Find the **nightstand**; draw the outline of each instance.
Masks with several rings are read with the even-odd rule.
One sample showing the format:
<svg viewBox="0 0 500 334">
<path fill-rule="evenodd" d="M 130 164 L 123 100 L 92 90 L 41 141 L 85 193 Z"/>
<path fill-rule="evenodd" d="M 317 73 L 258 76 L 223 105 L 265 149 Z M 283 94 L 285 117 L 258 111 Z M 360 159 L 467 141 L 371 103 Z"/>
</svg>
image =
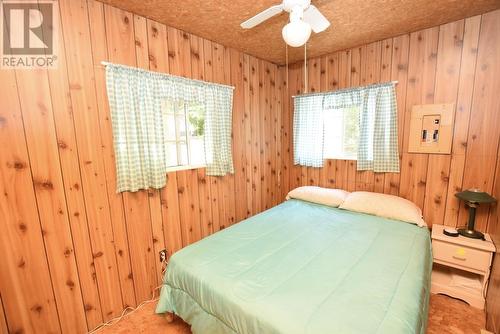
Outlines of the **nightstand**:
<svg viewBox="0 0 500 334">
<path fill-rule="evenodd" d="M 495 247 L 489 235 L 485 234 L 485 240 L 473 239 L 462 236 L 454 237 L 447 236 L 443 234 L 443 230 L 446 226 L 434 224 L 432 228 L 433 267 L 431 283 L 431 293 L 435 294 L 440 293 L 466 301 L 470 305 L 480 309 L 484 308 L 485 299 L 492 261 L 495 251 Z"/>
</svg>

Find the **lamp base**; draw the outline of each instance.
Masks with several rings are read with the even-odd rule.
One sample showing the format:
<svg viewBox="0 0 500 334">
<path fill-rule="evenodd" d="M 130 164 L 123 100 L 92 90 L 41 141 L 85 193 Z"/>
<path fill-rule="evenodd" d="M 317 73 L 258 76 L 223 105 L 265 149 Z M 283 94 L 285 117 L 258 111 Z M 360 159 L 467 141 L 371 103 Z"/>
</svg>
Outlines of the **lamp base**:
<svg viewBox="0 0 500 334">
<path fill-rule="evenodd" d="M 470 238 L 479 239 L 484 239 L 484 234 L 478 231 L 472 230 L 470 230 L 466 228 L 461 228 L 463 229 L 458 229 L 458 233 L 463 236 Z"/>
</svg>

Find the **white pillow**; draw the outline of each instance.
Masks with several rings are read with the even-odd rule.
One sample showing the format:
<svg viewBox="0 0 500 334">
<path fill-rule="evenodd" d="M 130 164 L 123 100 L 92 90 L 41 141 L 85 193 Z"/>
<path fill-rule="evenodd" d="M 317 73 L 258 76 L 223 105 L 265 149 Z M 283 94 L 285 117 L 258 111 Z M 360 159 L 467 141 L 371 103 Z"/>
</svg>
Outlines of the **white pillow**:
<svg viewBox="0 0 500 334">
<path fill-rule="evenodd" d="M 422 210 L 412 202 L 403 198 L 396 196 L 378 193 L 358 191 L 360 192 L 351 192 L 339 208 L 352 211 L 370 214 L 391 219 L 400 220 L 406 222 L 415 224 L 421 227 L 425 227 L 427 226 L 422 217 Z"/>
<path fill-rule="evenodd" d="M 349 193 L 343 190 L 339 189 L 332 189 L 313 186 L 304 186 L 293 189 L 289 192 L 286 198 L 287 200 L 291 198 L 298 199 L 305 201 L 321 204 L 333 207 L 338 207 L 342 203 Z"/>
</svg>

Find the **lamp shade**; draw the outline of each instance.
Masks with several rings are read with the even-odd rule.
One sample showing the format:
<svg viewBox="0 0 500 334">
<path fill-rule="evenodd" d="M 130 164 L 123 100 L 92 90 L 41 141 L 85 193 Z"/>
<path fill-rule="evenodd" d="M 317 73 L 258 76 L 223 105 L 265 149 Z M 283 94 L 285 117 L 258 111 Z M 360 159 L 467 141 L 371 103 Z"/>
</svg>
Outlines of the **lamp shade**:
<svg viewBox="0 0 500 334">
<path fill-rule="evenodd" d="M 455 194 L 456 197 L 462 200 L 473 203 L 492 203 L 496 202 L 496 199 L 487 193 L 476 189 L 469 189 L 471 190 L 466 190 Z"/>
</svg>

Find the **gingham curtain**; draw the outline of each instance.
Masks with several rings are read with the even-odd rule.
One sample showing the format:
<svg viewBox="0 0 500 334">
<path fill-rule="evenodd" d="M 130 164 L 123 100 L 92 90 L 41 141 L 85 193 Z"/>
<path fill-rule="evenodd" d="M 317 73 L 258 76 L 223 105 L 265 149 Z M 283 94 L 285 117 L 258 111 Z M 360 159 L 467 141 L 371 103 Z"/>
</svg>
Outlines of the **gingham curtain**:
<svg viewBox="0 0 500 334">
<path fill-rule="evenodd" d="M 294 164 L 312 167 L 323 167 L 323 154 L 323 95 L 316 95 L 296 96 L 294 102 L 293 137 L 294 153 Z"/>
<path fill-rule="evenodd" d="M 234 173 L 231 145 L 232 106 L 233 90 L 225 87 L 216 87 L 206 91 L 205 100 L 206 109 L 205 118 L 205 131 L 204 136 L 205 158 L 207 166 L 206 171 L 207 175 L 218 176 L 222 176 L 228 173 Z"/>
<path fill-rule="evenodd" d="M 395 88 L 395 83 L 389 83 L 369 87 L 369 88 L 362 90 L 360 96 L 362 100 L 360 113 L 359 128 L 359 139 L 357 161 L 357 170 L 372 170 L 375 172 L 399 172 L 398 131 L 397 108 Z"/>
<path fill-rule="evenodd" d="M 395 83 L 386 83 L 326 93 L 311 94 L 295 97 L 294 124 L 294 163 L 312 167 L 323 167 L 323 110 L 356 106 L 360 108 L 358 153 L 357 158 L 357 170 L 372 170 L 376 172 L 399 172 L 398 132 L 397 107 L 395 89 Z"/>
<path fill-rule="evenodd" d="M 206 122 L 205 127 L 205 139 L 207 170 L 207 175 L 223 175 L 233 172 L 231 148 L 232 87 L 204 82 L 153 72 L 116 64 L 107 64 L 106 69 L 106 83 L 112 123 L 117 176 L 117 192 L 130 191 L 152 188 L 161 188 L 165 186 L 167 165 L 166 135 L 167 127 L 163 124 L 162 105 L 165 100 L 184 101 L 184 103 L 198 103 L 204 106 Z"/>
</svg>

